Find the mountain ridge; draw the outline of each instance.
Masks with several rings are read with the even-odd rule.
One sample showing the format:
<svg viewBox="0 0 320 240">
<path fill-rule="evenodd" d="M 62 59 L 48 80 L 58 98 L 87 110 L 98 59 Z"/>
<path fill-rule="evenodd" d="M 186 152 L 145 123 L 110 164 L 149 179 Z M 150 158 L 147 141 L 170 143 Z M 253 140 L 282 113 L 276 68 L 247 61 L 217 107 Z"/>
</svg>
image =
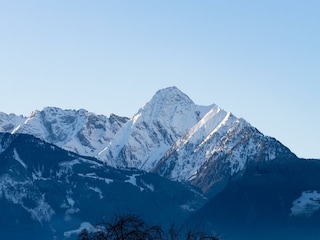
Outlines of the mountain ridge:
<svg viewBox="0 0 320 240">
<path fill-rule="evenodd" d="M 237 173 L 245 169 L 247 164 L 253 161 L 267 161 L 272 160 L 280 156 L 282 151 L 288 154 L 294 154 L 275 139 L 264 135 L 242 118 L 238 118 L 231 113 L 226 111 L 214 104 L 207 106 L 196 105 L 190 98 L 176 87 L 168 87 L 157 91 L 153 97 L 131 118 L 121 117 L 114 115 L 108 117 L 91 113 L 83 109 L 77 110 L 63 110 L 58 108 L 48 107 L 40 111 L 35 111 L 27 118 L 23 119 L 19 116 L 0 114 L 0 131 L 5 132 L 30 134 L 50 143 L 85 156 L 96 157 L 110 166 L 122 168 L 135 168 L 159 174 L 172 180 L 188 182 L 208 192 L 215 183 L 226 180 Z"/>
<path fill-rule="evenodd" d="M 312 240 L 319 236 L 320 210 L 320 184 L 318 174 L 320 170 L 320 161 L 299 158 L 275 138 L 266 136 L 244 119 L 237 117 L 214 104 L 207 106 L 199 106 L 177 88 L 167 88 L 158 91 L 132 118 L 96 115 L 85 110 L 66 110 L 48 107 L 41 111 L 35 111 L 29 117 L 0 113 L 0 204 L 0 215 L 9 217 L 0 219 L 4 232 L 26 223 L 36 227 L 32 232 L 38 235 L 39 228 L 48 233 L 55 235 L 54 230 L 64 239 L 63 232 L 75 229 L 86 221 L 95 221 L 99 218 L 120 209 L 124 211 L 137 210 L 151 219 L 156 215 L 158 220 L 165 224 L 176 219 L 192 226 L 205 226 L 214 231 L 232 234 L 230 239 L 281 239 L 292 234 L 292 228 L 303 239 Z M 273 230 L 260 236 L 265 229 Z M 103 205 L 103 210 L 95 207 Z M 44 230 L 42 224 L 48 229 Z"/>
</svg>

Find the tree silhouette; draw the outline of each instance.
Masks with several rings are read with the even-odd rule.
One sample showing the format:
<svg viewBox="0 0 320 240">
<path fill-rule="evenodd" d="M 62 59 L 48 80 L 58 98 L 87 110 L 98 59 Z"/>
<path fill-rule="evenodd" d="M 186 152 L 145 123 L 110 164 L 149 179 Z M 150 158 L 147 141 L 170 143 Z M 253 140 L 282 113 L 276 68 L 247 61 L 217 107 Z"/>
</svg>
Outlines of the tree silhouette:
<svg viewBox="0 0 320 240">
<path fill-rule="evenodd" d="M 108 223 L 101 223 L 97 224 L 94 230 L 89 233 L 86 229 L 82 230 L 78 236 L 78 240 L 183 240 L 181 239 L 190 240 L 219 240 L 217 236 L 208 234 L 204 232 L 192 232 L 190 231 L 185 234 L 181 234 L 181 232 L 175 229 L 174 225 L 172 225 L 168 232 L 164 232 L 160 226 L 154 225 L 149 225 L 144 222 L 141 218 L 135 215 L 129 214 L 131 215 L 117 216 L 114 219 L 114 220 Z"/>
<path fill-rule="evenodd" d="M 90 239 L 88 231 L 85 229 L 83 229 L 78 236 L 78 238 L 76 239 L 81 240 L 89 240 Z"/>
</svg>

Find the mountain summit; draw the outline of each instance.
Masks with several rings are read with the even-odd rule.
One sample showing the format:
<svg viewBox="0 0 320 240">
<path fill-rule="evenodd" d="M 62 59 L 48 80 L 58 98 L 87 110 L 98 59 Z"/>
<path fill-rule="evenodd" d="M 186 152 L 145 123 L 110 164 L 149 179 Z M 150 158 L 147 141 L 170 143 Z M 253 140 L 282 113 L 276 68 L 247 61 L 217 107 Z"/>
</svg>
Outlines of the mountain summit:
<svg viewBox="0 0 320 240">
<path fill-rule="evenodd" d="M 194 105 L 193 101 L 185 94 L 182 92 L 176 87 L 169 87 L 157 91 L 150 101 L 142 108 L 144 109 L 148 108 L 151 109 L 165 111 L 169 111 L 170 106 L 171 107 L 175 108 L 174 107 L 178 105 L 185 106 L 189 106 Z"/>
<path fill-rule="evenodd" d="M 153 98 L 130 119 L 115 136 L 111 142 L 104 150 L 99 153 L 98 158 L 106 162 L 110 165 L 120 167 L 132 167 L 142 169 L 148 171 L 152 169 L 178 139 L 182 137 L 193 126 L 213 107 L 197 106 L 183 93 L 175 87 L 160 90 L 155 94 Z"/>
</svg>

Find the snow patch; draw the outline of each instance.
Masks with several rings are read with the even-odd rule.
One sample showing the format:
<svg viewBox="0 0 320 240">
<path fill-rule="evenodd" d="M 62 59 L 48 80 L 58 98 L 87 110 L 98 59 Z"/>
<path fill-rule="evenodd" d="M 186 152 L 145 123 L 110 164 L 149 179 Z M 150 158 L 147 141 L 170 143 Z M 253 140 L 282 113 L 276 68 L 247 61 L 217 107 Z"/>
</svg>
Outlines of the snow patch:
<svg viewBox="0 0 320 240">
<path fill-rule="evenodd" d="M 80 209 L 79 208 L 75 208 L 74 205 L 75 205 L 75 201 L 71 198 L 70 194 L 73 192 L 69 191 L 68 190 L 68 194 L 66 198 L 67 201 L 62 204 L 61 207 L 62 208 L 63 208 L 67 209 L 65 213 L 65 215 L 64 220 L 66 221 L 70 221 L 71 219 L 71 215 L 76 213 L 80 211 Z"/>
<path fill-rule="evenodd" d="M 69 196 L 67 196 L 67 200 L 68 204 L 72 207 L 70 208 L 73 208 L 75 201 Z"/>
<path fill-rule="evenodd" d="M 146 183 L 145 181 L 141 180 L 141 183 L 148 189 L 152 192 L 154 192 L 154 185 L 150 183 Z"/>
<path fill-rule="evenodd" d="M 30 213 L 31 213 L 32 218 L 40 222 L 44 221 L 48 222 L 50 221 L 52 216 L 54 213 L 54 212 L 50 206 L 45 200 L 45 194 L 43 194 L 37 201 L 37 206 L 34 208 L 28 208 L 24 206 L 23 207 Z"/>
<path fill-rule="evenodd" d="M 99 188 L 95 187 L 89 187 L 89 189 L 97 193 L 98 193 L 100 199 L 103 199 L 104 198 L 102 192 Z"/>
<path fill-rule="evenodd" d="M 39 165 L 38 168 L 39 169 L 35 169 L 34 167 L 32 174 L 32 178 L 34 181 L 37 180 L 45 180 L 43 181 L 51 180 L 51 178 L 47 178 L 43 177 L 44 166 L 41 167 L 41 169 Z"/>
<path fill-rule="evenodd" d="M 93 224 L 92 226 L 89 222 L 83 222 L 78 229 L 74 230 L 69 230 L 71 231 L 64 232 L 64 237 L 69 238 L 73 236 L 74 235 L 79 235 L 81 231 L 85 229 L 89 232 L 93 232 L 95 228 L 94 228 Z"/>
<path fill-rule="evenodd" d="M 301 196 L 293 202 L 293 206 L 291 208 L 291 215 L 294 216 L 305 216 L 309 217 L 313 214 L 320 209 L 320 191 L 312 190 L 308 191 L 306 191 L 302 192 Z"/>
<path fill-rule="evenodd" d="M 45 194 L 38 195 L 30 194 L 26 189 L 31 187 L 34 183 L 30 181 L 26 181 L 20 182 L 15 180 L 11 178 L 7 175 L 5 175 L 0 178 L 0 197 L 3 197 L 14 204 L 20 205 L 25 210 L 30 213 L 31 217 L 41 223 L 45 221 L 46 222 L 50 221 L 53 214 L 55 213 L 50 206 L 45 200 Z M 31 208 L 24 205 L 26 199 L 30 200 L 36 203 L 35 207 Z"/>
<path fill-rule="evenodd" d="M 133 119 L 132 117 L 133 124 L 135 124 L 137 120 L 141 117 L 141 113 L 137 113 L 139 114 L 134 115 Z"/>
<path fill-rule="evenodd" d="M 195 211 L 194 207 L 193 209 L 191 205 L 187 203 L 187 204 L 180 205 L 180 208 L 186 211 L 191 212 Z"/>
<path fill-rule="evenodd" d="M 59 166 L 68 168 L 72 168 L 74 165 L 79 164 L 80 164 L 80 161 L 77 159 L 75 159 L 75 160 L 63 162 L 59 164 Z"/>
<path fill-rule="evenodd" d="M 16 149 L 14 148 L 13 152 L 14 150 L 14 159 L 18 161 L 26 170 L 27 168 L 27 166 L 20 157 Z"/>
<path fill-rule="evenodd" d="M 140 176 L 140 174 L 134 174 L 130 176 L 126 176 L 129 177 L 129 180 L 124 181 L 128 183 L 129 183 L 141 189 L 139 190 L 141 191 L 145 190 L 141 187 L 137 185 L 137 182 L 136 177 Z"/>
<path fill-rule="evenodd" d="M 113 183 L 114 180 L 113 179 L 103 178 L 98 176 L 94 173 L 88 173 L 84 174 L 78 173 L 78 176 L 85 177 L 83 178 L 88 178 L 97 179 L 103 181 L 108 184 Z"/>
<path fill-rule="evenodd" d="M 11 134 L 15 134 L 19 129 L 21 126 L 21 124 L 20 124 L 15 128 L 14 128 L 12 132 L 11 133 Z"/>
</svg>

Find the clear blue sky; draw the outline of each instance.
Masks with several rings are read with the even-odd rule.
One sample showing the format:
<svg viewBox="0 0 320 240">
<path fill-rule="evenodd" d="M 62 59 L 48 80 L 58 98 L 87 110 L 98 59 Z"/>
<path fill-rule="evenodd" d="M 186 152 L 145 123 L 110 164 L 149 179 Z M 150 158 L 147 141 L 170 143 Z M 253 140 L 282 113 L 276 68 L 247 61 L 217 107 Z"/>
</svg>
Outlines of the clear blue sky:
<svg viewBox="0 0 320 240">
<path fill-rule="evenodd" d="M 244 118 L 263 133 L 278 139 L 300 157 L 320 158 L 320 93 L 320 1 L 270 0 L 235 1 L 215 0 L 192 1 L 184 0 L 162 0 L 148 1 L 136 0 L 118 1 L 57 0 L 53 1 L 13 0 L 2 0 L 0 4 L 0 111 L 4 112 L 28 115 L 34 109 L 41 109 L 46 106 L 54 106 L 66 109 L 75 109 L 84 108 L 92 112 L 108 115 L 113 113 L 130 117 L 151 98 L 158 89 L 174 85 L 181 89 L 197 104 L 208 105 L 215 103 L 224 109 Z"/>
</svg>

